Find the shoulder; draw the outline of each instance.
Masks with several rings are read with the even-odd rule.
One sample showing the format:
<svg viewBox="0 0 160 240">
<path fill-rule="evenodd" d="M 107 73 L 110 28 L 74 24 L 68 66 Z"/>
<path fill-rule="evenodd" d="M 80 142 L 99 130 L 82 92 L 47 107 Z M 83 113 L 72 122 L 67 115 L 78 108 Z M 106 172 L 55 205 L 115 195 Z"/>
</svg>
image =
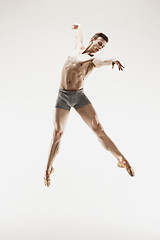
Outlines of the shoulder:
<svg viewBox="0 0 160 240">
<path fill-rule="evenodd" d="M 82 54 L 83 52 L 83 50 L 79 49 L 75 49 L 73 53 L 71 54 L 74 56 L 78 56 Z"/>
<path fill-rule="evenodd" d="M 92 61 L 92 62 L 94 65 L 94 67 L 98 67 L 101 66 L 102 60 L 99 58 L 95 57 Z"/>
</svg>

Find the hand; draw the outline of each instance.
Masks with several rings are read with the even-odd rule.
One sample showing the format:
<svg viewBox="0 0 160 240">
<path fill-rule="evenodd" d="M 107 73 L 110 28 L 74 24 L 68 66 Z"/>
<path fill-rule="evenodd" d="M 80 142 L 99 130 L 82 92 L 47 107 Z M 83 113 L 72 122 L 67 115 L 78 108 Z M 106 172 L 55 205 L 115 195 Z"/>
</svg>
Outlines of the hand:
<svg viewBox="0 0 160 240">
<path fill-rule="evenodd" d="M 47 187 L 49 187 L 50 183 L 50 177 L 51 173 L 55 170 L 54 169 L 51 165 L 51 169 L 49 170 L 48 168 L 46 171 L 46 176 L 44 178 L 44 182 Z"/>
<path fill-rule="evenodd" d="M 80 24 L 73 24 L 72 27 L 72 29 L 78 29 L 79 25 Z"/>
<path fill-rule="evenodd" d="M 122 66 L 122 65 L 119 61 L 116 61 L 112 62 L 112 69 L 113 69 L 115 64 L 117 64 L 119 71 L 121 71 L 119 70 L 123 71 L 124 66 Z"/>
</svg>

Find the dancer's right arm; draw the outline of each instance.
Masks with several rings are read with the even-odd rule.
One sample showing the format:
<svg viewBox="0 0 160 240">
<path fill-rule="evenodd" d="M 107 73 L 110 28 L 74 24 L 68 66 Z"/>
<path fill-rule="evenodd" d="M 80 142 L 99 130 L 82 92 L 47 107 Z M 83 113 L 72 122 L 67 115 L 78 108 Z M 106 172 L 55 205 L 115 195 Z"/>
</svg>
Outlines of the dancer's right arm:
<svg viewBox="0 0 160 240">
<path fill-rule="evenodd" d="M 85 48 L 83 44 L 83 35 L 82 28 L 80 24 L 74 24 L 71 26 L 73 27 L 71 28 L 76 30 L 75 45 L 75 49 L 78 50 L 83 50 Z"/>
</svg>

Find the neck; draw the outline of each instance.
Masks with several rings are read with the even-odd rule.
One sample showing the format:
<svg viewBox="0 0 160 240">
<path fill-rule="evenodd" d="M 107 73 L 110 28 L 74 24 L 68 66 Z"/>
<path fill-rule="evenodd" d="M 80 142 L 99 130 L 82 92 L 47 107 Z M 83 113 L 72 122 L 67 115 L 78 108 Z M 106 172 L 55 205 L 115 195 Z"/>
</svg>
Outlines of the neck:
<svg viewBox="0 0 160 240">
<path fill-rule="evenodd" d="M 95 56 L 94 55 L 90 50 L 91 44 L 93 43 L 90 43 L 88 47 L 81 53 L 84 54 L 82 53 L 87 53 L 91 56 Z"/>
</svg>

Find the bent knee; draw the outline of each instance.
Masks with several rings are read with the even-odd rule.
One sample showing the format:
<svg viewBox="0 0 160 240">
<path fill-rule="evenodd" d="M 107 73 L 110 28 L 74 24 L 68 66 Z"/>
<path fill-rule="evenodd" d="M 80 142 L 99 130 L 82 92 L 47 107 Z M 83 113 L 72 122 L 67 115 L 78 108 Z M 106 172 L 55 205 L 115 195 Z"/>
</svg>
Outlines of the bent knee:
<svg viewBox="0 0 160 240">
<path fill-rule="evenodd" d="M 53 134 L 54 138 L 58 140 L 60 139 L 63 133 L 63 131 L 59 128 L 55 128 Z"/>
</svg>

